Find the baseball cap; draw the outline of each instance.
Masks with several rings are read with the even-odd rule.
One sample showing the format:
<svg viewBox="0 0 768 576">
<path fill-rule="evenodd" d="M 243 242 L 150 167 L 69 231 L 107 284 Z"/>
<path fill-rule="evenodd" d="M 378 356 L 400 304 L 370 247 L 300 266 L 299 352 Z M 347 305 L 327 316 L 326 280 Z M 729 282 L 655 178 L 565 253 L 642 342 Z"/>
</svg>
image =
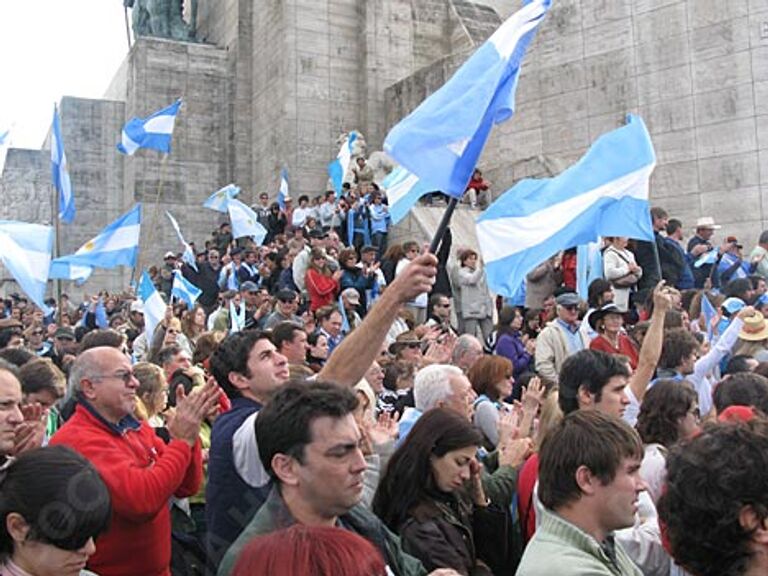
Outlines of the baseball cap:
<svg viewBox="0 0 768 576">
<path fill-rule="evenodd" d="M 341 292 L 341 296 L 352 304 L 356 306 L 360 304 L 360 295 L 358 291 L 353 287 L 349 287 Z"/>
<path fill-rule="evenodd" d="M 54 338 L 60 339 L 64 339 L 75 340 L 75 334 L 74 329 L 68 326 L 62 326 L 56 329 L 54 334 Z"/>
</svg>

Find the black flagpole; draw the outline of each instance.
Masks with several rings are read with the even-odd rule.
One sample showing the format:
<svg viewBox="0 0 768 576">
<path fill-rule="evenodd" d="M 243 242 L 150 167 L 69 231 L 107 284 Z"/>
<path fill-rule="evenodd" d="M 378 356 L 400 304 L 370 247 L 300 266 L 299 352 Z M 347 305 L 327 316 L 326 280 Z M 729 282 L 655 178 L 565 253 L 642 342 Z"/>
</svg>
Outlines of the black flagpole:
<svg viewBox="0 0 768 576">
<path fill-rule="evenodd" d="M 434 254 L 436 253 L 445 234 L 446 229 L 450 223 L 453 213 L 458 203 L 458 199 L 455 197 L 451 197 L 433 238 L 429 250 L 430 253 Z"/>
</svg>

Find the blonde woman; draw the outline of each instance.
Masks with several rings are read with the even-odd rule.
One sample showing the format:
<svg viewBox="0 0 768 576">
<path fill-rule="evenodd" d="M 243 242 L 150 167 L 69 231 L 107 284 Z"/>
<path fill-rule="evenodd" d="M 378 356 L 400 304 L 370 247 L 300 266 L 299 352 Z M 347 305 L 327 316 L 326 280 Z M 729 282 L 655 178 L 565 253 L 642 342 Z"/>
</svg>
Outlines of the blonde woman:
<svg viewBox="0 0 768 576">
<path fill-rule="evenodd" d="M 136 378 L 139 382 L 135 412 L 138 419 L 145 421 L 154 428 L 165 428 L 165 420 L 162 415 L 166 407 L 168 399 L 168 388 L 164 372 L 159 366 L 145 362 L 135 364 L 133 370 Z"/>
</svg>

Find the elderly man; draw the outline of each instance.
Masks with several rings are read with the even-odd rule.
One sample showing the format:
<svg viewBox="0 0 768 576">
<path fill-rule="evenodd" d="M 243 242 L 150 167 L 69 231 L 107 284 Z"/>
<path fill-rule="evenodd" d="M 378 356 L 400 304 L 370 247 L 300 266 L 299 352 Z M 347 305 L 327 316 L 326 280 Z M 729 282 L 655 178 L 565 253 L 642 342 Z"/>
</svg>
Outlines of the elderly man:
<svg viewBox="0 0 768 576">
<path fill-rule="evenodd" d="M 696 223 L 695 235 L 689 241 L 687 247 L 687 251 L 692 261 L 695 262 L 704 254 L 714 249 L 711 239 L 717 229 L 722 227 L 716 224 L 714 218 L 708 216 L 699 218 Z M 711 275 L 714 263 L 708 263 L 697 267 L 693 266 L 693 271 L 696 288 L 703 288 L 706 280 Z"/>
<path fill-rule="evenodd" d="M 535 358 L 537 372 L 546 382 L 553 384 L 557 382 L 560 370 L 567 357 L 589 347 L 589 342 L 585 336 L 579 329 L 578 309 L 580 301 L 578 295 L 572 292 L 567 292 L 556 297 L 556 304 L 557 318 L 548 324 L 542 331 L 537 339 Z"/>
<path fill-rule="evenodd" d="M 273 532 L 297 523 L 313 526 L 337 526 L 366 538 L 379 549 L 388 567 L 387 573 L 399 576 L 419 576 L 428 574 L 419 561 L 403 552 L 398 538 L 372 513 L 360 505 L 366 461 L 360 447 L 362 438 L 353 414 L 358 402 L 354 393 L 333 384 L 317 383 L 293 383 L 283 387 L 263 410 L 255 425 L 261 459 L 276 485 L 265 504 L 253 518 L 229 550 L 218 572 L 219 576 L 230 575 L 242 550 L 253 537 Z M 456 574 L 451 570 L 436 570 L 433 575 Z"/>
<path fill-rule="evenodd" d="M 451 363 L 460 369 L 466 374 L 469 370 L 483 355 L 483 347 L 481 342 L 475 336 L 467 334 L 463 334 L 455 342 L 451 357 Z"/>
<path fill-rule="evenodd" d="M 175 416 L 168 423 L 167 427 L 171 440 L 166 445 L 146 422 L 140 422 L 133 416 L 139 383 L 132 370 L 129 357 L 112 347 L 96 347 L 83 352 L 74 362 L 70 378 L 78 387 L 76 412 L 53 437 L 50 443 L 68 445 L 86 457 L 96 468 L 110 491 L 113 513 L 109 530 L 98 539 L 96 554 L 89 558 L 88 568 L 103 576 L 133 576 L 137 574 L 157 576 L 170 576 L 171 544 L 171 528 L 169 500 L 172 496 L 187 497 L 196 494 L 202 479 L 202 455 L 198 437 L 202 420 L 216 412 L 219 390 L 213 382 L 196 389 L 186 396 L 181 385 L 178 390 Z"/>
</svg>

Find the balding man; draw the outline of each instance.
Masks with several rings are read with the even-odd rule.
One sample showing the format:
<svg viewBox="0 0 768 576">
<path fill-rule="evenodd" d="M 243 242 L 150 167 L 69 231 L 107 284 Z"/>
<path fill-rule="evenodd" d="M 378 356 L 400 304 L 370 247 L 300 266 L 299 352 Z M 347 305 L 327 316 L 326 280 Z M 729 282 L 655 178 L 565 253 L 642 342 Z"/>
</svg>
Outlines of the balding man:
<svg viewBox="0 0 768 576">
<path fill-rule="evenodd" d="M 483 346 L 479 339 L 472 335 L 468 334 L 462 334 L 456 341 L 452 352 L 451 363 L 460 369 L 466 374 L 469 370 L 483 355 Z"/>
<path fill-rule="evenodd" d="M 74 414 L 54 436 L 50 443 L 68 445 L 90 460 L 108 486 L 114 510 L 109 530 L 98 539 L 96 553 L 89 559 L 88 568 L 103 576 L 170 576 L 171 546 L 171 528 L 169 500 L 173 495 L 180 498 L 194 495 L 198 491 L 202 478 L 202 458 L 198 437 L 202 420 L 215 412 L 219 389 L 212 382 L 196 389 L 186 396 L 181 385 L 177 390 L 176 415 L 167 425 L 171 440 L 166 445 L 145 422 L 139 422 L 134 416 L 137 389 L 139 385 L 127 356 L 114 347 L 96 347 L 82 353 L 73 364 L 70 379 L 77 388 L 77 406 Z"/>
<path fill-rule="evenodd" d="M 9 464 L 9 457 L 14 453 L 16 434 L 24 419 L 20 409 L 22 398 L 22 391 L 18 376 L 18 371 L 15 367 L 4 360 L 0 360 L 0 470 Z"/>
</svg>

